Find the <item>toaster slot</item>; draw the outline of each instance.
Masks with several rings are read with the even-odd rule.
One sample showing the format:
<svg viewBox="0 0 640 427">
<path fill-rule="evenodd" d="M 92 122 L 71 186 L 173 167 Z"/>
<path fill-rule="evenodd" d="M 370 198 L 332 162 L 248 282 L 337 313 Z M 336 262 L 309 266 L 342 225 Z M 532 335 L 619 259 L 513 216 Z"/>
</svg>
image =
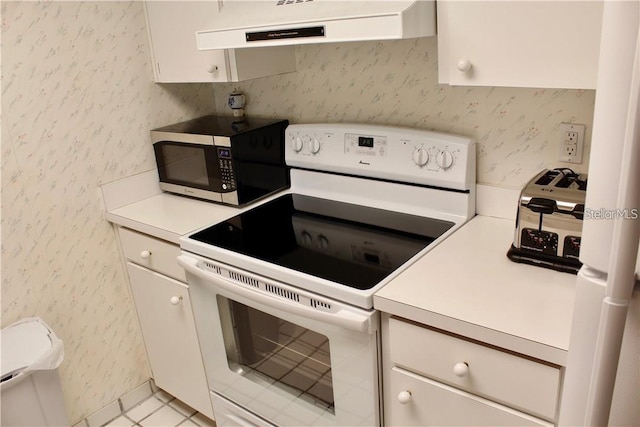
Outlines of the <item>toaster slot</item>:
<svg viewBox="0 0 640 427">
<path fill-rule="evenodd" d="M 542 175 L 542 176 L 535 181 L 535 185 L 539 185 L 544 186 L 549 185 L 560 173 L 561 172 L 555 170 L 551 170 Z"/>
<path fill-rule="evenodd" d="M 580 179 L 580 175 L 576 174 L 567 174 L 563 178 L 559 180 L 555 187 L 560 188 L 568 188 L 577 190 L 586 191 L 587 181 Z"/>
</svg>

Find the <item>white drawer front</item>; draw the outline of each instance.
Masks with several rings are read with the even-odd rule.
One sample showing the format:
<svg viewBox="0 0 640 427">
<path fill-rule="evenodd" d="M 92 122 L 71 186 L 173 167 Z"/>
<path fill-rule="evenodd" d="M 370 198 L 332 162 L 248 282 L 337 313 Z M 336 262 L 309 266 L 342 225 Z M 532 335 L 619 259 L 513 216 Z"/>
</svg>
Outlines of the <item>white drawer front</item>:
<svg viewBox="0 0 640 427">
<path fill-rule="evenodd" d="M 554 420 L 556 413 L 561 375 L 560 369 L 493 348 L 455 337 L 397 319 L 391 318 L 389 328 L 390 352 L 392 364 L 491 399 L 549 420 Z"/>
<path fill-rule="evenodd" d="M 119 228 L 120 241 L 125 257 L 132 262 L 143 266 L 181 281 L 186 282 L 186 276 L 184 270 L 177 263 L 177 257 L 180 253 L 180 249 L 177 245 L 143 234 L 132 231 L 125 228 Z"/>
<path fill-rule="evenodd" d="M 552 425 L 544 421 L 452 387 L 447 386 L 396 367 L 390 370 L 390 396 L 385 396 L 385 425 L 390 426 L 548 426 Z M 403 404 L 398 397 L 402 393 L 409 396 L 403 399 Z"/>
</svg>

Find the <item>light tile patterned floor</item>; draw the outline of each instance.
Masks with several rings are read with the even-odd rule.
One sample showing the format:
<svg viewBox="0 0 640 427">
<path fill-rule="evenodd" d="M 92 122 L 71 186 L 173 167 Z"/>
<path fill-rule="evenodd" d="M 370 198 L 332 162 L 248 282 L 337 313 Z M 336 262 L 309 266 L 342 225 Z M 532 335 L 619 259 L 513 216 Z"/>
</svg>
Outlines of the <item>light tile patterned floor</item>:
<svg viewBox="0 0 640 427">
<path fill-rule="evenodd" d="M 207 418 L 193 409 L 161 390 L 160 390 L 116 418 L 104 425 L 107 427 L 131 427 L 135 426 L 146 427 L 168 427 L 172 426 L 211 427 L 216 427 L 215 422 Z"/>
</svg>

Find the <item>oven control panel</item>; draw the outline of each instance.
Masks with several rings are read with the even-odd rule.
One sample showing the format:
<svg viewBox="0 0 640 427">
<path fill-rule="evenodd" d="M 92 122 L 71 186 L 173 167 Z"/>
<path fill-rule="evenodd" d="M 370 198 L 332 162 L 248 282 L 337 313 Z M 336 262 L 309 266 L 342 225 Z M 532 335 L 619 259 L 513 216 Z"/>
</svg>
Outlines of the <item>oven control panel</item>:
<svg viewBox="0 0 640 427">
<path fill-rule="evenodd" d="M 448 134 L 417 129 L 365 124 L 299 124 L 288 126 L 285 132 L 286 137 L 285 158 L 288 166 L 403 182 L 463 190 L 469 190 L 475 182 L 475 143 L 469 138 Z"/>
</svg>

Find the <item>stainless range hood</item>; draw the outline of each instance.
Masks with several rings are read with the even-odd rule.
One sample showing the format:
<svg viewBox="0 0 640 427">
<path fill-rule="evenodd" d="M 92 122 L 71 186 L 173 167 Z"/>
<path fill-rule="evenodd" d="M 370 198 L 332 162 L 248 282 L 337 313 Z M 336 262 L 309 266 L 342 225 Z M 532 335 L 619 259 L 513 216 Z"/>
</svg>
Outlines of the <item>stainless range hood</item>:
<svg viewBox="0 0 640 427">
<path fill-rule="evenodd" d="M 212 18 L 210 27 L 196 33 L 197 45 L 199 50 L 238 48 L 336 42 L 400 39 L 432 36 L 436 34 L 435 1 L 431 0 L 218 0 L 219 14 Z"/>
</svg>

